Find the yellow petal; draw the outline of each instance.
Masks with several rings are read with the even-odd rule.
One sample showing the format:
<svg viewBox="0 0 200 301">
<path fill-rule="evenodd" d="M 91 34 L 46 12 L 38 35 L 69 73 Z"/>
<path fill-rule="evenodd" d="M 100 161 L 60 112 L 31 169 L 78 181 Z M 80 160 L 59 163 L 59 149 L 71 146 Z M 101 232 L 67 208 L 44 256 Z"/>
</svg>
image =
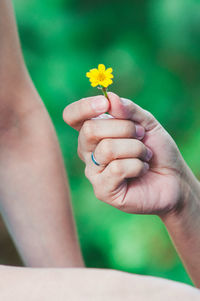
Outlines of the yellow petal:
<svg viewBox="0 0 200 301">
<path fill-rule="evenodd" d="M 96 87 L 99 83 L 96 81 L 92 82 L 91 85 L 92 87 Z"/>
<path fill-rule="evenodd" d="M 91 77 L 98 76 L 98 71 L 95 67 L 94 69 L 92 69 L 88 72 L 86 73 L 86 77 L 90 78 Z"/>
<path fill-rule="evenodd" d="M 107 68 L 109 69 L 106 69 L 105 73 L 106 71 L 106 74 L 108 74 L 113 72 L 113 69 L 111 68 Z"/>
<path fill-rule="evenodd" d="M 94 76 L 91 76 L 89 80 L 92 82 L 93 81 L 98 81 L 98 78 Z"/>
<path fill-rule="evenodd" d="M 104 80 L 101 84 L 102 86 L 107 87 L 112 84 L 113 81 L 111 79 L 108 79 Z"/>
<path fill-rule="evenodd" d="M 90 79 L 91 78 L 97 80 L 99 74 L 98 70 L 93 70 L 91 73 Z"/>
<path fill-rule="evenodd" d="M 98 66 L 98 70 L 97 68 L 94 68 L 90 70 L 86 74 L 86 75 L 89 79 L 90 82 L 93 87 L 95 87 L 98 85 L 100 85 L 106 88 L 110 85 L 111 85 L 113 81 L 110 79 L 114 77 L 112 73 L 113 71 L 113 69 L 111 68 L 106 69 L 104 64 L 99 64 Z"/>
<path fill-rule="evenodd" d="M 103 64 L 99 64 L 98 67 L 98 71 L 104 72 L 105 70 L 105 65 Z"/>
<path fill-rule="evenodd" d="M 98 73 L 98 69 L 94 68 L 90 70 L 91 75 L 92 74 L 94 74 Z"/>
<path fill-rule="evenodd" d="M 106 89 L 108 87 L 108 83 L 105 79 L 102 83 L 101 81 L 101 86 L 105 87 Z"/>
<path fill-rule="evenodd" d="M 87 72 L 86 75 L 86 77 L 90 78 L 91 77 L 91 73 L 89 72 Z"/>
<path fill-rule="evenodd" d="M 115 77 L 111 74 L 109 74 L 105 76 L 107 77 L 105 78 L 111 79 L 109 78 L 113 78 Z"/>
</svg>

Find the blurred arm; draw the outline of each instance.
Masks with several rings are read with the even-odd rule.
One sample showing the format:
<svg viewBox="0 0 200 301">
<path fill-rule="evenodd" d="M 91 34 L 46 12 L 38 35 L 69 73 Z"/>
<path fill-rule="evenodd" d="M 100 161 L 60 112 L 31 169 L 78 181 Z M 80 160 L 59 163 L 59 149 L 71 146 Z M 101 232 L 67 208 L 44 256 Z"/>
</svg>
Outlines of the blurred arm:
<svg viewBox="0 0 200 301">
<path fill-rule="evenodd" d="M 177 300 L 179 297 L 181 301 L 198 301 L 200 297 L 200 291 L 187 285 L 158 278 L 133 275 L 127 273 L 117 272 L 112 270 L 80 269 L 47 269 L 13 268 L 1 267 L 0 272 L 1 276 L 0 293 L 1 300 L 8 301 L 16 300 L 25 301 L 41 301 L 45 300 L 52 301 L 56 300 L 63 301 L 69 300 L 84 301 L 98 301 L 102 300 L 107 301 L 135 300 L 142 301 L 160 301 Z"/>
<path fill-rule="evenodd" d="M 1 212 L 14 241 L 25 263 L 30 266 L 83 266 L 80 250 L 78 245 L 74 223 L 71 210 L 69 193 L 66 176 L 62 159 L 56 136 L 50 119 L 31 81 L 23 61 L 10 0 L 0 0 L 0 7 L 0 206 Z"/>
<path fill-rule="evenodd" d="M 186 168 L 184 186 L 185 193 L 183 198 L 183 208 L 180 208 L 179 212 L 172 213 L 162 217 L 161 218 L 165 225 L 182 260 L 195 285 L 200 289 L 200 183 L 191 171 L 187 165 Z"/>
</svg>

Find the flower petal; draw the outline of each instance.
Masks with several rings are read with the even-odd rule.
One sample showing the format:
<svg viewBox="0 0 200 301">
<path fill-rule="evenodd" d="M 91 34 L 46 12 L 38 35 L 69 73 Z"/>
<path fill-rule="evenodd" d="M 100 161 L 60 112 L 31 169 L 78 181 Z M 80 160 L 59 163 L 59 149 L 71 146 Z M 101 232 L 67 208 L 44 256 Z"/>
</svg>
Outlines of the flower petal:
<svg viewBox="0 0 200 301">
<path fill-rule="evenodd" d="M 105 78 L 111 79 L 109 78 L 113 78 L 115 77 L 111 74 L 109 74 L 105 76 L 107 77 Z"/>
<path fill-rule="evenodd" d="M 91 73 L 95 73 L 99 72 L 97 68 L 94 68 L 90 70 Z"/>
<path fill-rule="evenodd" d="M 98 67 L 98 71 L 104 72 L 105 70 L 105 65 L 103 64 L 99 64 Z"/>
<path fill-rule="evenodd" d="M 101 82 L 101 86 L 102 86 L 106 88 L 108 87 L 108 83 L 107 80 L 105 80 Z"/>
<path fill-rule="evenodd" d="M 110 79 L 108 79 L 104 80 L 101 84 L 103 86 L 107 88 L 107 87 L 113 83 L 114 82 Z"/>
<path fill-rule="evenodd" d="M 98 70 L 97 68 L 94 68 L 90 70 L 86 73 L 86 77 L 88 77 L 90 82 L 93 87 L 96 87 L 97 85 L 101 85 L 101 86 L 106 88 L 110 85 L 111 85 L 113 81 L 110 79 L 114 77 L 112 73 L 113 71 L 113 69 L 111 68 L 106 69 L 104 64 L 99 64 L 98 66 Z"/>
<path fill-rule="evenodd" d="M 105 73 L 108 74 L 112 73 L 113 71 L 113 69 L 111 68 L 107 68 L 109 69 L 106 69 Z"/>
<path fill-rule="evenodd" d="M 96 87 L 99 83 L 97 81 L 93 81 L 92 83 L 91 81 L 91 86 L 94 87 Z"/>
<path fill-rule="evenodd" d="M 91 73 L 89 72 L 87 72 L 86 75 L 86 77 L 90 78 L 91 77 Z"/>
</svg>

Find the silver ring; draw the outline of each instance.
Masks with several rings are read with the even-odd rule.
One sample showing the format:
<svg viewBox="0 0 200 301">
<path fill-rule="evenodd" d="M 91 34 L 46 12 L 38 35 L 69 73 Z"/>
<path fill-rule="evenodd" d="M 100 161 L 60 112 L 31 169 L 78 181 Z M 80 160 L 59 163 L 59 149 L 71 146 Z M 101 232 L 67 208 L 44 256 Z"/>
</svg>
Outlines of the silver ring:
<svg viewBox="0 0 200 301">
<path fill-rule="evenodd" d="M 98 166 L 100 166 L 100 165 L 96 160 L 94 156 L 94 155 L 93 151 L 91 154 L 91 158 L 94 164 Z"/>
</svg>

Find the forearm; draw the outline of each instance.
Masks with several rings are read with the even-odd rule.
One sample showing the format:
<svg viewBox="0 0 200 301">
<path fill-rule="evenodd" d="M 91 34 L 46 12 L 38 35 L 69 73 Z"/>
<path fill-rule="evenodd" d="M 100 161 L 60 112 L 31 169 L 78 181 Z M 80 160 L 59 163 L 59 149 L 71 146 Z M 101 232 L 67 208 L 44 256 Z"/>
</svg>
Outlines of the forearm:
<svg viewBox="0 0 200 301">
<path fill-rule="evenodd" d="M 186 171 L 184 176 L 183 185 L 184 196 L 182 201 L 183 207 L 179 209 L 176 213 L 169 214 L 161 219 L 165 224 L 178 252 L 180 255 L 194 283 L 198 287 L 200 287 L 200 226 L 200 184 L 199 182 L 192 173 L 190 169 L 186 167 Z"/>
<path fill-rule="evenodd" d="M 14 240 L 26 264 L 33 266 L 79 266 L 83 265 L 72 216 L 67 180 L 57 139 L 50 119 L 33 85 L 24 65 L 19 43 L 16 27 L 10 0 L 0 0 L 0 6 L 0 206 L 3 217 Z"/>
<path fill-rule="evenodd" d="M 67 181 L 61 155 L 55 133 L 48 115 L 42 106 L 33 109 L 21 115 L 16 115 L 16 125 L 6 130 L 0 137 L 0 204 L 2 214 L 10 232 L 26 264 L 33 266 L 81 266 L 82 262 L 71 211 Z M 27 101 L 35 101 L 28 98 Z"/>
<path fill-rule="evenodd" d="M 194 301 L 199 300 L 200 294 L 198 290 L 186 285 L 162 279 L 135 275 L 109 270 L 83 269 L 31 269 L 0 267 L 1 280 L 0 287 L 0 296 L 2 300 L 7 301 L 15 300 L 25 301 L 46 300 L 50 301 L 57 300 L 62 301 L 66 300 L 87 301 L 91 300 L 96 301 L 102 300 L 109 301 L 120 300 L 157 301 L 177 300 L 178 297 L 183 301 L 193 300 Z"/>
</svg>

